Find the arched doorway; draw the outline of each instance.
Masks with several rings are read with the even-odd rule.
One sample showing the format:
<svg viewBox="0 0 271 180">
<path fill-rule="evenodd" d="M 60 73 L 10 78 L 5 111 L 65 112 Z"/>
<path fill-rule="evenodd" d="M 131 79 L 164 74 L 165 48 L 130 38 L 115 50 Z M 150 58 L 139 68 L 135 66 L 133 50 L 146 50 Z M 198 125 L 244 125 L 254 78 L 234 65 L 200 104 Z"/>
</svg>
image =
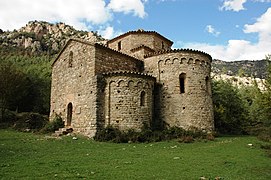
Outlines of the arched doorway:
<svg viewBox="0 0 271 180">
<path fill-rule="evenodd" d="M 66 126 L 71 126 L 72 116 L 72 112 L 73 108 L 72 103 L 69 103 L 67 107 L 67 121 Z"/>
</svg>

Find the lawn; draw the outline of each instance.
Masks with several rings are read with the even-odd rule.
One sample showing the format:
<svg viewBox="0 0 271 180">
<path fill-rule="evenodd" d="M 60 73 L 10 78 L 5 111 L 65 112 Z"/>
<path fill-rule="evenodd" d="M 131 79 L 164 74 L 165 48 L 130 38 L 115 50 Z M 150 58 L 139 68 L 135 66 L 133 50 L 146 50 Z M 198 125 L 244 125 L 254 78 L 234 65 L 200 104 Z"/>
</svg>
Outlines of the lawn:
<svg viewBox="0 0 271 180">
<path fill-rule="evenodd" d="M 0 179 L 75 179 L 79 178 L 88 179 L 170 179 L 199 179 L 202 177 L 213 179 L 217 178 L 233 180 L 250 179 L 254 180 L 259 179 L 271 179 L 271 159 L 264 150 L 260 148 L 261 142 L 254 137 L 226 137 L 216 138 L 215 141 L 201 142 L 196 142 L 187 144 L 174 141 L 153 143 L 131 144 L 120 144 L 97 142 L 81 137 L 75 140 L 71 137 L 65 137 L 57 139 L 42 135 L 37 135 L 30 133 L 23 133 L 10 130 L 0 130 Z M 254 144 L 250 147 L 248 144 Z"/>
</svg>

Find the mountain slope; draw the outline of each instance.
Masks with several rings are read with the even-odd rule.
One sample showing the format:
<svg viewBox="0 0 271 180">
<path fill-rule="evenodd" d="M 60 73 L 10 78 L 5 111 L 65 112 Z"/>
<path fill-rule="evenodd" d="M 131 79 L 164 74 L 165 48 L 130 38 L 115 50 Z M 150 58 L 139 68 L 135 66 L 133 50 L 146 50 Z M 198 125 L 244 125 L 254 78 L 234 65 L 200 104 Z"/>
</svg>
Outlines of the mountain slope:
<svg viewBox="0 0 271 180">
<path fill-rule="evenodd" d="M 0 30 L 0 56 L 19 55 L 24 55 L 26 54 L 32 56 L 47 55 L 51 56 L 57 54 L 62 48 L 65 44 L 69 38 L 77 38 L 93 42 L 99 42 L 105 44 L 107 41 L 95 32 L 80 31 L 75 29 L 71 26 L 67 25 L 63 23 L 58 23 L 54 24 L 46 22 L 40 21 L 31 21 L 21 28 L 17 30 L 4 32 L 5 31 Z M 212 65 L 212 70 L 213 74 L 218 75 L 226 74 L 230 76 L 253 77 L 262 79 L 266 78 L 267 74 L 267 66 L 268 62 L 267 60 L 251 61 L 246 60 L 244 61 L 234 61 L 228 62 L 214 59 Z"/>
<path fill-rule="evenodd" d="M 1 52 L 5 54 L 11 52 L 9 51 L 31 54 L 36 55 L 43 54 L 47 54 L 52 55 L 58 53 L 65 44 L 69 38 L 78 38 L 94 42 L 102 42 L 105 40 L 95 32 L 79 31 L 75 29 L 71 26 L 61 23 L 52 24 L 47 22 L 37 21 L 31 21 L 23 27 L 18 30 L 3 32 L 5 31 L 0 31 L 0 48 Z"/>
<path fill-rule="evenodd" d="M 226 74 L 232 76 L 239 76 L 244 77 L 242 76 L 249 77 L 253 77 L 257 78 L 264 79 L 267 77 L 267 72 L 268 60 L 249 61 L 250 60 L 238 61 L 230 61 L 230 62 L 219 60 L 213 60 L 212 65 L 212 72 L 215 74 Z"/>
</svg>

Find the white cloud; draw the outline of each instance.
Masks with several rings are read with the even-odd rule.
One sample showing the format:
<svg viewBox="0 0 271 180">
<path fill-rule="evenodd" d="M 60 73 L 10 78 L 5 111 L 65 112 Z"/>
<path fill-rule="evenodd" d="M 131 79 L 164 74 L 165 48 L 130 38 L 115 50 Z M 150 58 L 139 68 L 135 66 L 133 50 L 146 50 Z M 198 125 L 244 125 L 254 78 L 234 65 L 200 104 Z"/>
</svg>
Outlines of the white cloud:
<svg viewBox="0 0 271 180">
<path fill-rule="evenodd" d="M 270 8 L 260 17 L 259 17 L 255 23 L 250 25 L 246 24 L 244 27 L 244 33 L 257 33 L 258 37 L 258 43 L 253 43 L 249 41 L 243 40 L 229 40 L 227 45 L 213 45 L 201 43 L 187 43 L 182 46 L 184 48 L 189 48 L 201 50 L 210 54 L 214 59 L 231 60 L 259 60 L 264 59 L 266 54 L 271 54 L 271 8 Z"/>
<path fill-rule="evenodd" d="M 111 0 L 109 4 L 108 3 L 108 8 L 114 11 L 115 12 L 123 12 L 127 14 L 133 12 L 135 16 L 140 16 L 138 17 L 144 18 L 146 15 L 146 13 L 144 9 L 144 0 Z"/>
<path fill-rule="evenodd" d="M 11 30 L 16 29 L 24 25 L 31 20 L 42 20 L 52 22 L 59 22 L 59 21 L 67 23 L 79 29 L 87 29 L 87 23 L 99 24 L 107 22 L 111 18 L 111 14 L 109 12 L 106 8 L 106 3 L 102 0 L 64 0 L 44 0 L 40 1 L 34 0 L 5 0 L 0 2 L 0 27 L 5 30 L 7 29 Z"/>
<path fill-rule="evenodd" d="M 244 2 L 245 4 L 247 0 L 224 0 L 224 1 L 223 5 L 218 9 L 223 10 L 229 11 L 230 10 L 235 11 L 237 12 L 241 10 L 245 10 L 244 5 L 243 7 Z"/>
<path fill-rule="evenodd" d="M 269 8 L 261 17 L 257 19 L 257 22 L 251 25 L 247 24 L 244 27 L 244 32 L 247 33 L 257 33 L 259 34 L 259 38 L 261 42 L 266 41 L 271 41 L 271 8 Z"/>
<path fill-rule="evenodd" d="M 112 39 L 114 37 L 118 36 L 124 32 L 119 31 L 115 31 L 113 27 L 111 26 L 105 26 L 107 27 L 101 26 L 99 30 L 98 31 L 99 34 L 106 39 Z"/>
<path fill-rule="evenodd" d="M 215 29 L 212 25 L 207 25 L 205 29 L 208 33 L 215 35 L 213 36 L 217 36 L 221 33 Z"/>
<path fill-rule="evenodd" d="M 82 29 L 87 30 L 89 26 L 94 25 L 107 24 L 113 17 L 113 12 L 130 13 L 131 11 L 134 15 L 142 18 L 146 16 L 146 13 L 144 9 L 144 4 L 147 0 L 78 0 L 13 0 L 0 0 L 0 28 L 4 30 L 10 30 L 17 29 L 25 25 L 29 21 L 35 20 L 39 20 L 51 22 L 63 22 L 73 26 L 77 29 Z"/>
<path fill-rule="evenodd" d="M 259 2 L 271 2 L 271 0 L 254 0 L 252 1 Z"/>
</svg>

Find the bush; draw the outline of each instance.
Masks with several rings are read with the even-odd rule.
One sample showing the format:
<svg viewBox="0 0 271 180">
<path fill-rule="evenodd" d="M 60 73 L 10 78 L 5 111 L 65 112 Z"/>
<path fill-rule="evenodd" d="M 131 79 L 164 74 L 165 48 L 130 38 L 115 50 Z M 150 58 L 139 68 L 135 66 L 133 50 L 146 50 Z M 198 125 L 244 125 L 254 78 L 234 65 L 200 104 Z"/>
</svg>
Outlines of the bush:
<svg viewBox="0 0 271 180">
<path fill-rule="evenodd" d="M 177 142 L 184 143 L 190 143 L 194 142 L 194 140 L 193 136 L 189 135 L 184 135 L 186 136 L 181 137 L 179 141 Z"/>
<path fill-rule="evenodd" d="M 94 139 L 98 141 L 111 141 L 116 142 L 118 143 L 124 141 L 122 142 L 126 142 L 126 138 L 125 140 L 122 133 L 119 129 L 112 127 L 114 126 L 107 126 L 106 128 L 102 129 L 96 133 L 96 134 L 94 138 Z M 127 141 L 128 143 L 128 140 Z"/>
<path fill-rule="evenodd" d="M 54 119 L 52 120 L 54 121 L 50 121 L 39 131 L 42 133 L 52 133 L 59 129 L 64 127 L 64 122 L 60 116 L 58 115 L 56 115 Z"/>
<path fill-rule="evenodd" d="M 258 135 L 257 137 L 261 140 L 267 142 L 271 142 L 271 127 L 265 127 L 267 128 L 262 128 L 262 130 Z"/>
<path fill-rule="evenodd" d="M 19 113 L 16 118 L 17 118 L 16 122 L 14 123 L 13 128 L 20 131 L 38 131 L 44 127 L 48 121 L 48 117 L 41 115 L 37 113 Z"/>
<path fill-rule="evenodd" d="M 186 133 L 186 131 L 182 128 L 174 126 L 169 128 L 164 130 L 163 133 L 165 137 L 163 138 L 166 140 L 174 139 L 184 136 Z"/>
<path fill-rule="evenodd" d="M 166 140 L 179 139 L 179 142 L 183 142 L 188 143 L 192 142 L 196 139 L 201 139 L 214 140 L 214 136 L 212 134 L 208 134 L 194 128 L 188 131 L 178 127 L 171 127 L 162 131 L 153 131 L 149 128 L 145 126 L 143 127 L 141 132 L 138 132 L 132 129 L 129 129 L 129 130 L 125 132 L 113 127 L 114 126 L 109 126 L 97 132 L 94 138 L 97 141 L 109 141 L 118 143 L 137 142 L 156 142 Z"/>
<path fill-rule="evenodd" d="M 271 158 L 271 144 L 262 144 L 260 147 L 265 150 L 270 158 Z"/>
<path fill-rule="evenodd" d="M 16 113 L 12 111 L 5 109 L 4 111 L 3 109 L 3 113 L 1 109 L 0 111 L 0 122 L 2 123 L 13 124 L 16 120 Z"/>
</svg>

